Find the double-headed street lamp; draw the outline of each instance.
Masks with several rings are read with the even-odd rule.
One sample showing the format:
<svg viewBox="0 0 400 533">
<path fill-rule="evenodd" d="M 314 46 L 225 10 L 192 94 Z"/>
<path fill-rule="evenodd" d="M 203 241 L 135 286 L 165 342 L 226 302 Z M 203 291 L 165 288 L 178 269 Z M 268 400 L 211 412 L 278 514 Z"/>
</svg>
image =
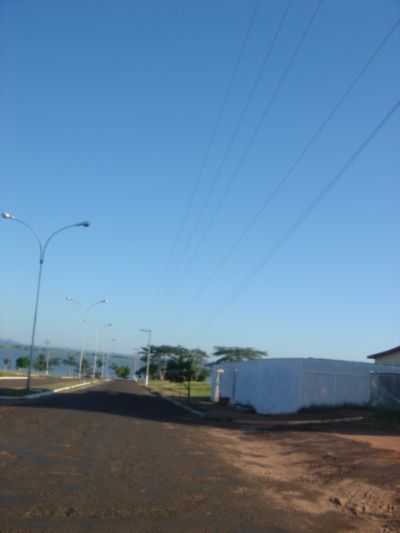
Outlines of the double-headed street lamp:
<svg viewBox="0 0 400 533">
<path fill-rule="evenodd" d="M 147 333 L 147 349 L 146 366 L 145 385 L 148 386 L 149 382 L 150 361 L 151 347 L 152 330 L 150 329 L 140 329 L 141 332 Z"/>
<path fill-rule="evenodd" d="M 49 236 L 45 242 L 43 243 L 31 226 L 22 220 L 7 212 L 2 212 L 1 216 L 3 219 L 17 222 L 28 228 L 37 241 L 39 248 L 39 267 L 35 302 L 30 350 L 29 359 L 29 364 L 27 378 L 27 389 L 29 392 L 31 385 L 31 379 L 35 341 L 36 329 L 41 287 L 42 272 L 48 246 L 53 237 L 62 232 L 68 229 L 76 227 L 84 227 L 86 228 L 90 226 L 90 222 L 86 221 L 81 222 L 65 226 L 57 230 Z"/>
<path fill-rule="evenodd" d="M 99 304 L 107 304 L 109 300 L 105 299 L 97 301 L 87 307 L 82 313 L 82 323 L 86 325 L 86 321 L 89 311 Z M 79 374 L 78 372 L 79 379 L 81 379 L 82 371 L 82 367 L 85 349 L 85 345 L 86 341 L 85 334 L 83 333 L 79 364 Z M 82 305 L 80 301 L 71 297 L 66 297 L 66 301 L 78 304 L 82 309 Z"/>
</svg>

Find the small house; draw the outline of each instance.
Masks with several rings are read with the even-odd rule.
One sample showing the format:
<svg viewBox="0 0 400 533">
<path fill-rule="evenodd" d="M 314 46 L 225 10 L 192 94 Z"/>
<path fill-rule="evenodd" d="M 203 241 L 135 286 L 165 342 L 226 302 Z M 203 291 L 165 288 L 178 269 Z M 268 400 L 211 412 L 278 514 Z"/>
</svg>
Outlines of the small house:
<svg viewBox="0 0 400 533">
<path fill-rule="evenodd" d="M 387 365 L 400 365 L 400 346 L 398 346 L 375 354 L 373 354 L 368 356 L 368 359 L 373 359 L 376 364 Z"/>
</svg>

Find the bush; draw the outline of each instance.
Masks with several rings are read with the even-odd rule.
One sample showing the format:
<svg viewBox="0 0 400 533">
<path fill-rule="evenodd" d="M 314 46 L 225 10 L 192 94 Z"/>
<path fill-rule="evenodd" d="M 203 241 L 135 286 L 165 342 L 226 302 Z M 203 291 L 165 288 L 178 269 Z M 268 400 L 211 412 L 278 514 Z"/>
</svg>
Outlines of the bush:
<svg viewBox="0 0 400 533">
<path fill-rule="evenodd" d="M 118 378 L 120 378 L 127 379 L 129 375 L 130 371 L 129 367 L 125 366 L 117 366 L 113 367 L 113 369 Z"/>
<path fill-rule="evenodd" d="M 17 369 L 21 369 L 28 368 L 30 360 L 28 356 L 21 356 L 16 359 L 16 367 Z"/>
</svg>

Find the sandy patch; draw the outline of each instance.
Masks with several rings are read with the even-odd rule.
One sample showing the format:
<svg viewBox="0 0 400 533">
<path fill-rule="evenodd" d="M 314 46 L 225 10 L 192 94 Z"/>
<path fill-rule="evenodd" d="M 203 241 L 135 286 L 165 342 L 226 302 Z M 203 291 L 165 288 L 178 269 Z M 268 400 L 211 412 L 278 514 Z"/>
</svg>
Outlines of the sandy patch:
<svg viewBox="0 0 400 533">
<path fill-rule="evenodd" d="M 288 432 L 260 434 L 213 428 L 209 430 L 210 442 L 214 441 L 215 448 L 224 460 L 241 471 L 243 475 L 262 482 L 264 496 L 272 501 L 286 512 L 291 510 L 305 513 L 315 517 L 327 513 L 339 513 L 349 518 L 352 530 L 367 533 L 388 533 L 400 531 L 400 454 L 371 448 L 369 439 L 378 439 L 375 444 L 380 443 L 380 438 L 368 436 L 368 442 L 360 436 L 346 435 L 346 439 L 338 435 L 313 432 Z"/>
</svg>

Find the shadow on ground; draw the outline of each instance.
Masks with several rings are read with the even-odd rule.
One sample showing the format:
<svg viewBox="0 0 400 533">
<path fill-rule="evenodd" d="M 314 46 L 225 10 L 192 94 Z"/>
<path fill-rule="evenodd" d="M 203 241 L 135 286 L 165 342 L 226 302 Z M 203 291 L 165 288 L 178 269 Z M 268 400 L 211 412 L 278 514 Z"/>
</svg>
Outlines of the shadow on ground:
<svg viewBox="0 0 400 533">
<path fill-rule="evenodd" d="M 210 426 L 256 433 L 271 432 L 295 432 L 342 433 L 353 435 L 400 435 L 400 413 L 365 413 L 365 420 L 324 424 L 301 424 L 295 425 L 285 424 L 281 416 L 277 417 L 269 416 L 264 417 L 260 416 L 248 423 L 243 423 L 240 419 L 232 420 L 222 417 L 209 416 L 199 417 L 191 414 L 183 409 L 168 402 L 159 396 L 153 395 L 139 385 L 128 382 L 114 382 L 107 385 L 107 389 L 86 389 L 69 393 L 63 393 L 50 397 L 20 402 L 16 401 L 15 405 L 20 409 L 37 407 L 49 409 L 82 411 L 107 414 L 145 420 L 163 422 L 172 422 L 177 424 Z"/>
</svg>

